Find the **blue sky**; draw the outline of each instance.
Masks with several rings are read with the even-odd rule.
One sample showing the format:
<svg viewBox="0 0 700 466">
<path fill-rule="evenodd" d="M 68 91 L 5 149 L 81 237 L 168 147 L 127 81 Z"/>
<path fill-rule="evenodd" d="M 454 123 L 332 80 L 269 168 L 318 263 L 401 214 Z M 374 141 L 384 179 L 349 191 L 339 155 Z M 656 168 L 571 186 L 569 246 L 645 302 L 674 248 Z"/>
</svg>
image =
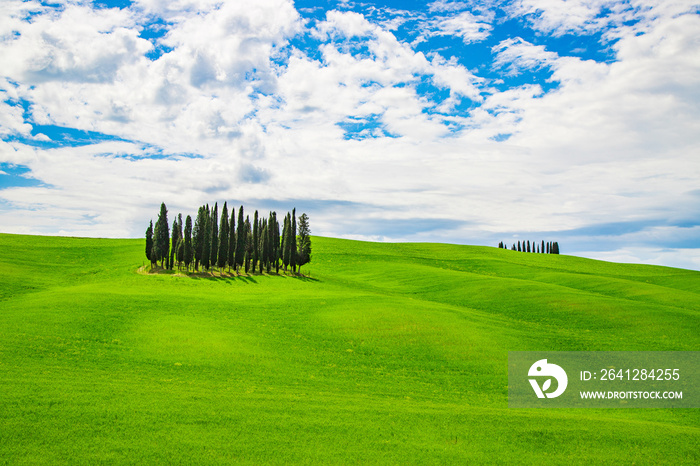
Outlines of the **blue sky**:
<svg viewBox="0 0 700 466">
<path fill-rule="evenodd" d="M 307 212 L 314 234 L 379 241 L 429 241 L 490 245 L 528 240 L 557 240 L 564 253 L 617 261 L 650 263 L 700 269 L 700 2 L 684 0 L 580 0 L 392 1 L 378 2 L 261 0 L 253 3 L 204 0 L 76 1 L 7 1 L 0 4 L 0 232 L 140 238 L 163 200 L 172 213 L 194 213 L 200 204 L 225 201 L 253 209 Z"/>
</svg>

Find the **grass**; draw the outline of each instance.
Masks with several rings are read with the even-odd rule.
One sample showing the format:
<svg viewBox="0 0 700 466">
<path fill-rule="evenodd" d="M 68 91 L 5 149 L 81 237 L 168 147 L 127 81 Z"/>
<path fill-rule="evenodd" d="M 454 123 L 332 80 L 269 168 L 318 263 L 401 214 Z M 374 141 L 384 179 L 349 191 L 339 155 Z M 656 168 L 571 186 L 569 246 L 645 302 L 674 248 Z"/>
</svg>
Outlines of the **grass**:
<svg viewBox="0 0 700 466">
<path fill-rule="evenodd" d="M 312 278 L 282 276 L 212 277 L 136 273 L 145 261 L 142 241 L 0 235 L 0 463 L 131 463 L 206 464 L 223 463 L 533 463 L 700 464 L 700 415 L 696 409 L 564 409 L 516 410 L 507 408 L 507 353 L 516 350 L 699 350 L 700 272 L 650 266 L 614 264 L 565 256 L 526 254 L 493 248 L 432 244 L 377 244 L 314 237 L 314 259 L 303 271 Z"/>
</svg>

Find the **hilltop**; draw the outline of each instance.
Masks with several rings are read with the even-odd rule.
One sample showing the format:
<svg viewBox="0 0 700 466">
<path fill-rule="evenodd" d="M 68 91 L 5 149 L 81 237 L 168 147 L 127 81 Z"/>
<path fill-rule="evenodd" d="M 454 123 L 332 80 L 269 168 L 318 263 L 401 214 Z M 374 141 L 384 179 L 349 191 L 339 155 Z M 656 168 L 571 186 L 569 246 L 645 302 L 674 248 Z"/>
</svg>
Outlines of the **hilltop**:
<svg viewBox="0 0 700 466">
<path fill-rule="evenodd" d="M 317 462 L 424 463 L 505 462 L 587 463 L 594 462 L 695 464 L 699 463 L 700 419 L 697 409 L 517 410 L 507 408 L 507 351 L 650 350 L 694 351 L 700 347 L 700 272 L 647 265 L 616 264 L 562 255 L 527 254 L 496 248 L 440 244 L 372 243 L 314 237 L 312 261 L 303 268 L 304 277 L 270 274 L 212 277 L 136 273 L 144 264 L 144 241 L 0 235 L 0 462 L 89 463 L 99 461 L 126 463 Z"/>
</svg>

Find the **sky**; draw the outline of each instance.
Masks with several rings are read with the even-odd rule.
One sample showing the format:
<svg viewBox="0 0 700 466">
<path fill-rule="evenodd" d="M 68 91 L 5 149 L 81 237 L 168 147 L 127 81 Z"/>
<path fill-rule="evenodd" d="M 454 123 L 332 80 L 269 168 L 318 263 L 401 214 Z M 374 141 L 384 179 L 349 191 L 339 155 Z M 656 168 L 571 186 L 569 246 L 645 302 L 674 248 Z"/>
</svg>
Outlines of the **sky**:
<svg viewBox="0 0 700 466">
<path fill-rule="evenodd" d="M 495 246 L 501 241 L 558 241 L 562 253 L 611 261 L 648 263 L 700 270 L 700 0 L 567 0 L 401 1 L 297 0 L 215 1 L 207 0 L 65 1 L 1 1 L 0 12 L 0 231 L 8 233 L 127 238 L 140 238 L 164 201 L 170 214 L 195 215 L 199 205 L 218 202 L 253 210 L 308 213 L 313 234 L 360 240 L 438 242 Z"/>
</svg>

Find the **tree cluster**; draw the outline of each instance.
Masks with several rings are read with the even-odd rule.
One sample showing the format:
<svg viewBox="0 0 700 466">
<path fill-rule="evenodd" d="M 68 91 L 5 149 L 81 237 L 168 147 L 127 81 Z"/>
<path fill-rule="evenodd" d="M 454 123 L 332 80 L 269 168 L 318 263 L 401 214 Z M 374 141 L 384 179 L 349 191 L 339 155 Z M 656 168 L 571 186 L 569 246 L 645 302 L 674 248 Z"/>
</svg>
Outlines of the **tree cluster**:
<svg viewBox="0 0 700 466">
<path fill-rule="evenodd" d="M 219 221 L 218 202 L 211 208 L 208 204 L 199 208 L 193 224 L 191 216 L 187 215 L 183 229 L 182 213 L 178 215 L 169 229 L 166 205 L 162 202 L 156 225 L 151 221 L 146 233 L 146 256 L 155 268 L 160 262 L 160 267 L 172 270 L 176 264 L 179 270 L 184 266 L 188 272 L 191 268 L 195 271 L 217 268 L 237 272 L 279 272 L 280 267 L 294 273 L 311 260 L 311 243 L 308 216 L 302 213 L 297 226 L 296 209 L 283 218 L 281 234 L 276 212 L 270 212 L 267 217 L 260 217 L 256 209 L 252 223 L 248 215 L 244 217 L 244 209 L 241 205 L 238 212 L 233 208 L 229 216 L 228 207 L 225 201 Z"/>
<path fill-rule="evenodd" d="M 531 244 L 529 240 L 521 243 L 519 240 L 517 243 L 517 248 L 515 242 L 510 249 L 514 251 L 538 253 L 555 254 L 559 254 L 559 247 L 558 242 L 549 242 L 541 241 L 541 244 L 537 243 L 533 241 Z M 507 245 L 503 242 L 499 242 L 498 248 L 508 249 Z"/>
</svg>

